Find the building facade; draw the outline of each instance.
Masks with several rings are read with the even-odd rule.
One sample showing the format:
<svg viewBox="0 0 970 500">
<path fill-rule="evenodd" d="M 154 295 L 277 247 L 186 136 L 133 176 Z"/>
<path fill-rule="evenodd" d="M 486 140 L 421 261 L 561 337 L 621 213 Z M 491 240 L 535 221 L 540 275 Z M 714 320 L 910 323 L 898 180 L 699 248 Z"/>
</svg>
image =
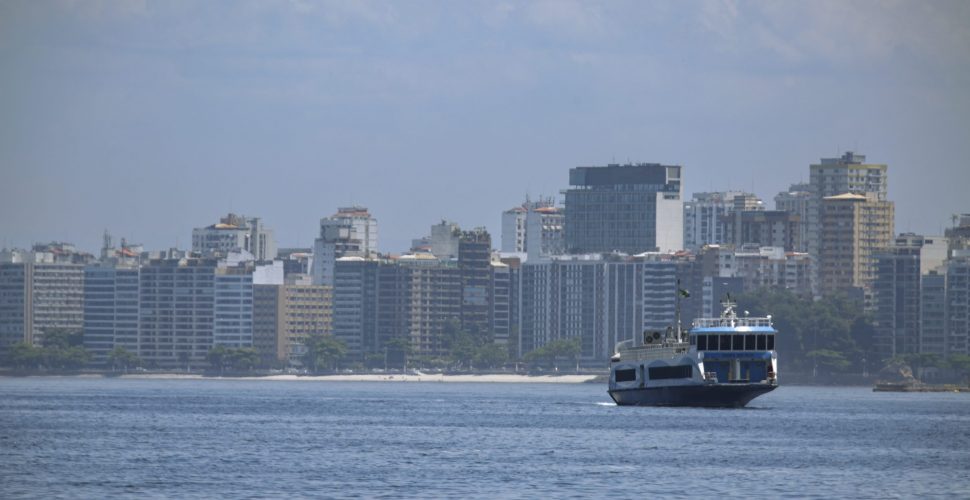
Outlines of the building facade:
<svg viewBox="0 0 970 500">
<path fill-rule="evenodd" d="M 681 173 L 682 167 L 653 164 L 611 165 L 603 167 L 578 167 L 570 169 L 570 187 L 565 193 L 565 218 L 566 252 L 574 254 L 618 252 L 632 254 L 658 250 L 662 252 L 680 250 L 683 246 L 683 214 Z"/>
<path fill-rule="evenodd" d="M 429 253 L 441 260 L 450 260 L 457 259 L 458 255 L 458 244 L 461 232 L 460 227 L 456 223 L 444 220 L 436 224 L 431 227 L 429 235 L 412 241 L 411 249 L 412 253 Z"/>
<path fill-rule="evenodd" d="M 677 307 L 681 289 L 693 289 L 700 292 L 702 282 L 697 261 L 688 254 L 654 254 L 631 256 L 592 254 L 563 256 L 522 263 L 519 281 L 519 334 L 515 354 L 520 356 L 556 340 L 578 338 L 581 346 L 580 359 L 585 362 L 606 361 L 613 353 L 618 342 L 641 338 L 644 332 L 660 332 L 666 335 L 677 322 Z M 686 329 L 701 309 L 699 299 L 680 299 L 681 323 Z"/>
<path fill-rule="evenodd" d="M 192 236 L 192 251 L 203 254 L 209 254 L 215 256 L 224 256 L 233 251 L 244 250 L 250 252 L 257 261 L 269 261 L 277 258 L 277 249 L 272 230 L 264 226 L 260 218 L 248 218 L 244 216 L 231 213 L 220 219 L 220 222 L 203 228 L 194 228 Z"/>
<path fill-rule="evenodd" d="M 314 242 L 312 269 L 313 284 L 334 286 L 334 270 L 335 262 L 342 257 L 373 257 L 377 255 L 378 230 L 377 221 L 364 206 L 340 207 L 337 213 L 330 217 L 321 219 L 318 238 Z"/>
<path fill-rule="evenodd" d="M 12 344 L 22 342 L 38 346 L 43 344 L 44 332 L 52 330 L 82 331 L 83 327 L 84 267 L 85 256 L 73 253 L 73 249 L 64 250 L 62 246 L 52 249 L 41 246 L 30 252 L 11 252 L 0 265 L 0 351 L 6 350 Z"/>
<path fill-rule="evenodd" d="M 109 365 L 109 353 L 119 346 L 131 353 L 139 353 L 140 267 L 136 266 L 118 266 L 109 264 L 87 266 L 84 270 L 84 297 L 83 318 L 84 346 L 91 354 L 93 363 L 97 365 Z"/>
<path fill-rule="evenodd" d="M 253 345 L 259 352 L 262 359 L 269 364 L 301 366 L 303 357 L 306 352 L 306 339 L 311 336 L 328 335 L 332 334 L 332 290 L 329 286 L 313 285 L 307 280 L 290 281 L 283 285 L 254 285 L 254 292 L 253 323 L 254 321 Z"/>
<path fill-rule="evenodd" d="M 346 345 L 348 359 L 352 361 L 363 361 L 365 353 L 370 352 L 377 344 L 378 292 L 379 261 L 360 257 L 343 257 L 336 260 L 334 271 L 333 302 L 332 324 L 334 336 Z"/>
<path fill-rule="evenodd" d="M 946 325 L 946 355 L 957 354 L 970 355 L 970 251 L 964 250 L 953 253 L 946 266 L 945 291 Z"/>
<path fill-rule="evenodd" d="M 802 247 L 800 226 L 801 222 L 800 216 L 784 211 L 737 211 L 721 217 L 720 221 L 723 229 L 725 243 L 740 247 L 747 244 L 768 247 L 780 247 L 788 251 L 793 252 Z"/>
<path fill-rule="evenodd" d="M 763 210 L 763 203 L 754 194 L 737 191 L 711 192 L 693 193 L 693 199 L 684 203 L 684 248 L 691 251 L 696 252 L 706 245 L 727 243 L 721 218 L 730 214 L 736 210 Z"/>
<path fill-rule="evenodd" d="M 492 292 L 491 286 L 492 278 L 491 238 L 488 232 L 483 228 L 477 228 L 470 231 L 462 231 L 459 242 L 458 266 L 461 277 L 461 287 L 462 299 L 460 320 L 462 329 L 471 333 L 480 333 L 489 332 L 491 324 Z"/>
<path fill-rule="evenodd" d="M 791 185 L 788 191 L 780 193 L 774 197 L 775 205 L 775 210 L 787 212 L 798 216 L 800 221 L 798 239 L 800 246 L 794 249 L 794 251 L 808 253 L 809 231 L 809 222 L 812 217 L 810 210 L 818 205 L 813 205 L 814 194 L 813 187 L 810 183 L 800 183 Z"/>
<path fill-rule="evenodd" d="M 823 199 L 848 193 L 864 196 L 875 202 L 892 203 L 888 201 L 888 165 L 866 163 L 866 156 L 849 151 L 837 158 L 822 158 L 818 164 L 810 165 L 810 200 L 806 225 L 807 240 L 805 244 L 809 253 L 819 259 L 821 255 L 821 239 L 823 228 Z M 889 226 L 889 234 L 893 235 L 893 227 Z"/>
<path fill-rule="evenodd" d="M 858 288 L 869 289 L 876 276 L 875 255 L 882 250 L 889 247 L 893 241 L 894 219 L 894 208 L 891 202 L 877 200 L 872 194 L 868 196 L 847 193 L 828 197 L 823 200 L 821 208 L 821 224 L 819 254 L 819 287 L 822 294 Z"/>
<path fill-rule="evenodd" d="M 540 198 L 536 202 L 528 199 L 521 205 L 505 211 L 502 216 L 502 236 L 501 251 L 508 253 L 528 253 L 534 257 L 541 255 L 559 255 L 565 253 L 565 235 L 564 231 L 565 217 L 563 209 L 556 206 L 554 198 Z"/>
</svg>

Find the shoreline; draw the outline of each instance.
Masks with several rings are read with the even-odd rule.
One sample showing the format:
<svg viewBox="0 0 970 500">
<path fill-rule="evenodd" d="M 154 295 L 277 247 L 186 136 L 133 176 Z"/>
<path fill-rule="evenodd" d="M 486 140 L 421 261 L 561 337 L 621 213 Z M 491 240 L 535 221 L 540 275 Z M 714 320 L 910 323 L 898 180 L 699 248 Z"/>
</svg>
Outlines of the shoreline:
<svg viewBox="0 0 970 500">
<path fill-rule="evenodd" d="M 231 380 L 264 381 L 323 382 L 405 382 L 428 383 L 544 383 L 573 384 L 587 383 L 596 379 L 599 375 L 593 374 L 577 375 L 573 374 L 555 375 L 487 374 L 428 374 L 424 373 L 400 374 L 354 374 L 308 375 L 282 374 L 259 376 L 208 376 L 200 374 L 158 373 L 136 373 L 117 375 L 95 374 L 60 374 L 26 375 L 20 376 L 3 374 L 1 378 L 54 377 L 95 379 L 96 378 L 142 380 Z"/>
</svg>

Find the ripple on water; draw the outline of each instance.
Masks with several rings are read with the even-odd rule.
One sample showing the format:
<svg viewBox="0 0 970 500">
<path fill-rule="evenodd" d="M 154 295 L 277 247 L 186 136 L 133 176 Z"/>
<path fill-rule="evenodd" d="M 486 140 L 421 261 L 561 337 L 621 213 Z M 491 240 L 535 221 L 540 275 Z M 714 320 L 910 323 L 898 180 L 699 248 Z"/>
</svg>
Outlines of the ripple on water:
<svg viewBox="0 0 970 500">
<path fill-rule="evenodd" d="M 970 463 L 970 398 L 965 394 L 885 395 L 859 389 L 783 387 L 742 410 L 616 407 L 597 385 L 296 383 L 259 381 L 37 379 L 3 379 L 0 389 L 0 439 L 5 465 L 0 470 L 0 498 L 94 498 L 142 496 L 193 498 L 306 496 L 532 498 L 536 497 L 645 496 L 810 496 L 827 497 L 922 496 L 970 496 L 964 464 Z"/>
</svg>

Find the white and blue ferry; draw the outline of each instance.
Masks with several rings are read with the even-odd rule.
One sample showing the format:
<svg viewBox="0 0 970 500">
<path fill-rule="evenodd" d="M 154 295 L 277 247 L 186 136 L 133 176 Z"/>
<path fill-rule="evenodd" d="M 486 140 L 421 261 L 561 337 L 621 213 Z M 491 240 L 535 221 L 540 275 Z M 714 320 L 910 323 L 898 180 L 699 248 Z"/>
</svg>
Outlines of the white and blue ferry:
<svg viewBox="0 0 970 500">
<path fill-rule="evenodd" d="M 609 394 L 618 405 L 728 407 L 742 407 L 756 397 L 777 388 L 777 355 L 775 349 L 775 337 L 778 332 L 772 326 L 771 317 L 739 317 L 735 311 L 736 304 L 729 299 L 721 303 L 724 309 L 720 317 L 695 319 L 690 332 L 683 332 L 680 327 L 668 328 L 666 332 L 645 332 L 638 346 L 631 340 L 619 343 L 610 363 Z"/>
</svg>

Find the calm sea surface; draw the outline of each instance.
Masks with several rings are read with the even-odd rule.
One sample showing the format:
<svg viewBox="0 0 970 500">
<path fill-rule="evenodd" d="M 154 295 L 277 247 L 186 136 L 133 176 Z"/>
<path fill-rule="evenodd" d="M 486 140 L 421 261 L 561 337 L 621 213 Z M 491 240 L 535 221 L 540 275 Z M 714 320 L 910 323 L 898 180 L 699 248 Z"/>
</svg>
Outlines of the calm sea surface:
<svg viewBox="0 0 970 500">
<path fill-rule="evenodd" d="M 560 497 L 849 497 L 970 497 L 970 394 L 888 394 L 853 388 L 782 387 L 740 410 L 634 408 L 613 406 L 602 385 L 488 384 L 198 380 L 140 380 L 54 378 L 0 379 L 0 498 L 111 498 L 115 497 L 224 498 L 333 497 Z"/>
</svg>

